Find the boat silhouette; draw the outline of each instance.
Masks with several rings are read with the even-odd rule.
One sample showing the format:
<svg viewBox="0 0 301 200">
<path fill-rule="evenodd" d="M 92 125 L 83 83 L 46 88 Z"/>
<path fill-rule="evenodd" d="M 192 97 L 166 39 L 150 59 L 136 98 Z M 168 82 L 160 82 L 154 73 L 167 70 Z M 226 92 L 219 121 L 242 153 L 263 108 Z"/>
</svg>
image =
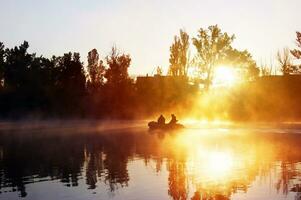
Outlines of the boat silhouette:
<svg viewBox="0 0 301 200">
<path fill-rule="evenodd" d="M 162 124 L 155 121 L 152 121 L 148 123 L 149 130 L 170 130 L 183 129 L 184 127 L 184 125 L 177 123 L 172 123 Z"/>
</svg>

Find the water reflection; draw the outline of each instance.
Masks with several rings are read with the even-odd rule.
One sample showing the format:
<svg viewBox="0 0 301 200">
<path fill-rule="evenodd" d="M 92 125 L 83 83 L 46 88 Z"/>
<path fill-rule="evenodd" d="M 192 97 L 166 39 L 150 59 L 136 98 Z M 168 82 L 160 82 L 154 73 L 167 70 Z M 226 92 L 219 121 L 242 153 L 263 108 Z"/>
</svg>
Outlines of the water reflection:
<svg viewBox="0 0 301 200">
<path fill-rule="evenodd" d="M 143 162 L 146 169 L 153 161 L 155 164 L 153 174 L 167 171 L 166 188 L 165 192 L 171 198 L 176 200 L 185 199 L 204 199 L 208 200 L 229 199 L 250 194 L 249 190 L 257 185 L 266 185 L 274 190 L 276 195 L 285 196 L 293 195 L 298 196 L 301 191 L 300 179 L 301 159 L 301 137 L 297 134 L 285 134 L 261 133 L 241 131 L 231 131 L 225 132 L 213 129 L 204 131 L 192 129 L 181 132 L 162 134 L 151 134 L 143 130 L 84 133 L 58 133 L 41 130 L 33 132 L 27 131 L 2 131 L 0 135 L 0 199 L 3 194 L 18 192 L 20 197 L 25 197 L 33 191 L 27 190 L 27 185 L 57 180 L 61 182 L 62 187 L 79 187 L 81 180 L 84 180 L 87 191 L 103 187 L 109 192 L 113 193 L 121 189 L 134 185 L 144 184 L 144 182 L 131 182 L 131 178 L 143 168 L 137 164 Z M 130 164 L 136 166 L 135 171 L 130 173 L 128 168 Z M 137 198 L 145 198 L 142 190 Z M 158 183 L 153 181 L 149 187 Z"/>
</svg>

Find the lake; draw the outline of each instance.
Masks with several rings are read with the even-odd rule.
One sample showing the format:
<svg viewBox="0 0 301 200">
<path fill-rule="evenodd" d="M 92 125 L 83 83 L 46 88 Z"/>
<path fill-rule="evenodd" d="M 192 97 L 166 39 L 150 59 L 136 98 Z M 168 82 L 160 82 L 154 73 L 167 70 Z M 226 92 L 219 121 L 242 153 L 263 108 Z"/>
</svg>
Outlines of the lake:
<svg viewBox="0 0 301 200">
<path fill-rule="evenodd" d="M 92 199 L 132 200 L 137 199 L 153 200 L 158 199 L 173 199 L 178 200 L 188 199 L 197 200 L 204 199 L 208 200 L 247 199 L 301 199 L 301 124 L 270 124 L 236 125 L 224 123 L 201 124 L 196 122 L 187 125 L 186 129 L 180 131 L 162 132 L 149 132 L 145 126 L 146 121 L 130 122 L 124 122 L 108 121 L 104 122 L 92 121 L 74 121 L 28 122 L 0 122 L 0 199 L 11 200 L 17 199 L 44 200 L 63 199 L 61 200 Z"/>
</svg>

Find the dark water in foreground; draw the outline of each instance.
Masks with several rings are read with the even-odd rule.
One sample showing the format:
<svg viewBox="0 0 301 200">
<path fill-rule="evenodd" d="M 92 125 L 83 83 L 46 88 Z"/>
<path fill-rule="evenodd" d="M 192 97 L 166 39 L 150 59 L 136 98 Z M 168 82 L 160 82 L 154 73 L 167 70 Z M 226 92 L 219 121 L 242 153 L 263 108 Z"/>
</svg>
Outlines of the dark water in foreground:
<svg viewBox="0 0 301 200">
<path fill-rule="evenodd" d="M 264 128 L 260 127 L 244 128 L 221 126 L 212 126 L 205 128 L 189 128 L 183 131 L 164 133 L 150 133 L 144 128 L 138 126 L 116 123 L 101 124 L 95 123 L 58 123 L 50 125 L 39 125 L 2 123 L 0 130 L 0 199 L 15 199 L 46 200 L 61 199 L 65 200 L 86 199 L 191 199 L 225 200 L 230 199 L 299 199 L 301 195 L 301 135 L 299 131 L 301 127 L 288 125 L 280 128 Z"/>
</svg>

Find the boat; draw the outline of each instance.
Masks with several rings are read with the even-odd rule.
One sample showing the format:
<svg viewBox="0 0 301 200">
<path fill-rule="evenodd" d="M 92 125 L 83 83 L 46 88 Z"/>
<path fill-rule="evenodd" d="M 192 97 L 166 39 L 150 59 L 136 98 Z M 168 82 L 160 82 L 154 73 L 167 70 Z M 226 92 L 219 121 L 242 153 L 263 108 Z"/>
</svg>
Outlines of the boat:
<svg viewBox="0 0 301 200">
<path fill-rule="evenodd" d="M 159 123 L 155 121 L 152 121 L 148 123 L 149 130 L 172 130 L 183 129 L 184 127 L 184 125 L 178 123 L 172 124 L 169 123 L 165 124 L 159 124 Z"/>
</svg>

